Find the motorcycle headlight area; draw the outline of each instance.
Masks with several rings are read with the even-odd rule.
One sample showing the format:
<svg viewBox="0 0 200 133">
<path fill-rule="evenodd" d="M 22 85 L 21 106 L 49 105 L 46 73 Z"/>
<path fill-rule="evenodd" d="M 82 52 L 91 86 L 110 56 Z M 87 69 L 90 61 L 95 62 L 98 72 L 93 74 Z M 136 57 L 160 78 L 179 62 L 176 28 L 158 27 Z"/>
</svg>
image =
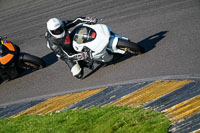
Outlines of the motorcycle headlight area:
<svg viewBox="0 0 200 133">
<path fill-rule="evenodd" d="M 82 26 L 80 27 L 78 27 L 78 30 L 77 28 L 74 36 L 74 42 L 75 40 L 77 44 L 80 44 L 89 42 L 95 39 L 96 37 L 96 32 L 92 29 L 88 27 Z"/>
</svg>

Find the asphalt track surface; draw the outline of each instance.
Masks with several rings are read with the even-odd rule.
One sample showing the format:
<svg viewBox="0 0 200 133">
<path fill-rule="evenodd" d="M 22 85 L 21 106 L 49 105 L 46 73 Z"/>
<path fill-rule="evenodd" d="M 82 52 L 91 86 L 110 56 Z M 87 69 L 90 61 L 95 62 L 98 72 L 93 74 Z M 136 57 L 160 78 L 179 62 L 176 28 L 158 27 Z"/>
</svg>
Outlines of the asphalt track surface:
<svg viewBox="0 0 200 133">
<path fill-rule="evenodd" d="M 0 35 L 9 37 L 8 39 L 20 46 L 21 50 L 43 58 L 47 63 L 47 67 L 41 70 L 29 73 L 11 81 L 0 84 L 0 105 L 4 105 L 38 98 L 46 97 L 69 92 L 75 92 L 92 88 L 126 82 L 133 80 L 146 78 L 166 76 L 183 75 L 200 75 L 200 46 L 199 42 L 200 28 L 200 0 L 122 0 L 96 0 L 95 2 L 91 0 L 72 0 L 50 0 L 46 1 L 40 0 L 17 0 L 13 1 L 9 0 L 0 0 Z M 46 31 L 46 21 L 52 17 L 57 17 L 63 19 L 73 19 L 79 16 L 93 16 L 98 18 L 100 23 L 106 24 L 119 34 L 127 37 L 140 45 L 145 47 L 146 52 L 142 55 L 138 56 L 128 56 L 118 63 L 101 68 L 88 75 L 84 80 L 78 80 L 72 77 L 71 73 L 63 61 L 57 60 L 55 56 L 46 46 L 44 35 Z M 86 75 L 91 71 L 86 70 Z"/>
</svg>

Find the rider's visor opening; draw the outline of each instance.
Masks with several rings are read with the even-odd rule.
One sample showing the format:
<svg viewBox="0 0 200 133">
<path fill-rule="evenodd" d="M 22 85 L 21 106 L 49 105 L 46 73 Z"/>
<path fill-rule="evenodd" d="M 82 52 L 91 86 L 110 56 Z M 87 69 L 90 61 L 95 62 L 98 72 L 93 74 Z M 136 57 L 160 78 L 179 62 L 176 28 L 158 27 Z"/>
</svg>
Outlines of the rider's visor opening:
<svg viewBox="0 0 200 133">
<path fill-rule="evenodd" d="M 52 34 L 57 35 L 58 35 L 62 34 L 64 30 L 62 26 L 60 27 L 59 28 L 55 30 L 51 30 Z"/>
</svg>

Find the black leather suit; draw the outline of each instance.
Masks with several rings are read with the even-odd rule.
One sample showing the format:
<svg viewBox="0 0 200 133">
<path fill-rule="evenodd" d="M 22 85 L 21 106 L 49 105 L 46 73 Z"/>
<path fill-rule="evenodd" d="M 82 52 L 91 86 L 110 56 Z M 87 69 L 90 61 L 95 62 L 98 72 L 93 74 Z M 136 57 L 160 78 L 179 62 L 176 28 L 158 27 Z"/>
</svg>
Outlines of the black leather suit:
<svg viewBox="0 0 200 133">
<path fill-rule="evenodd" d="M 45 37 L 47 41 L 47 45 L 49 45 L 50 49 L 67 64 L 71 71 L 73 75 L 73 76 L 78 77 L 82 77 L 83 71 L 81 70 L 82 71 L 78 74 L 74 75 L 72 71 L 72 68 L 76 65 L 80 65 L 80 61 L 74 61 L 76 60 L 76 56 L 71 56 L 77 54 L 77 52 L 73 49 L 72 44 L 73 37 L 73 33 L 71 33 L 70 34 L 69 29 L 81 23 L 93 24 L 95 23 L 87 18 L 89 17 L 79 17 L 74 20 L 69 20 L 63 21 L 64 25 L 64 29 L 66 34 L 65 35 L 63 38 L 56 38 L 51 35 L 48 31 L 46 32 Z M 63 51 L 63 49 L 66 52 L 65 54 Z"/>
</svg>

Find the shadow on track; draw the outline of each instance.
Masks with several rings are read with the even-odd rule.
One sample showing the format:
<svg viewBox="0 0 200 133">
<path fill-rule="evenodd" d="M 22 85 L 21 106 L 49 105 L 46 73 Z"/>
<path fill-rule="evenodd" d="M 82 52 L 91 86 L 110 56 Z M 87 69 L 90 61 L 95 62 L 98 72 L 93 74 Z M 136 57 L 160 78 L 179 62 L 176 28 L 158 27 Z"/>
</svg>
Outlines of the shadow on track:
<svg viewBox="0 0 200 133">
<path fill-rule="evenodd" d="M 162 31 L 160 32 L 155 34 L 148 37 L 141 41 L 137 43 L 138 45 L 143 47 L 144 49 L 144 53 L 145 53 L 151 50 L 157 46 L 155 45 L 167 35 L 165 34 L 169 31 Z M 133 54 L 128 54 L 124 56 L 124 55 L 117 54 L 115 58 L 112 62 L 104 64 L 102 64 L 98 65 L 95 69 L 90 72 L 85 76 L 82 78 L 84 79 L 88 77 L 94 73 L 101 68 L 104 67 L 111 65 L 116 64 L 134 56 Z"/>
<path fill-rule="evenodd" d="M 82 79 L 84 79 L 90 76 L 101 68 L 105 66 L 105 64 L 99 64 L 96 68 L 83 77 Z"/>
<path fill-rule="evenodd" d="M 47 67 L 53 64 L 58 61 L 58 59 L 54 53 L 55 52 L 51 52 L 46 55 L 41 58 L 45 61 L 46 64 L 46 68 Z M 22 73 L 18 76 L 15 78 L 18 78 L 26 75 L 31 73 L 35 71 L 34 69 L 32 70 L 28 70 Z"/>
<path fill-rule="evenodd" d="M 160 32 L 148 37 L 145 39 L 137 43 L 137 44 L 141 46 L 145 49 L 145 53 L 151 50 L 156 47 L 156 45 L 159 41 L 163 39 L 168 31 L 162 31 Z"/>
<path fill-rule="evenodd" d="M 41 58 L 46 62 L 46 67 L 47 67 L 53 64 L 58 61 L 58 59 L 55 54 L 56 53 L 53 52 L 49 53 Z"/>
</svg>

